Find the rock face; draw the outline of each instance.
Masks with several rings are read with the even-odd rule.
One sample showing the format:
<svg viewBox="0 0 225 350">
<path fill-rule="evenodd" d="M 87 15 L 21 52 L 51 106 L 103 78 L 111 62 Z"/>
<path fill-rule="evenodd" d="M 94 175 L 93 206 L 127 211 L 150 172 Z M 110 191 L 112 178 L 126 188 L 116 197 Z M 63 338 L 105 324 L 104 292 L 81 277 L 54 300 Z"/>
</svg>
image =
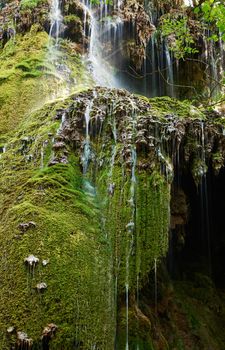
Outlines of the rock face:
<svg viewBox="0 0 225 350">
<path fill-rule="evenodd" d="M 14 37 L 16 33 L 20 33 L 24 34 L 30 31 L 31 27 L 36 23 L 38 31 L 45 31 L 49 34 L 50 26 L 50 19 L 49 15 L 50 5 L 48 1 L 44 0 L 35 4 L 27 2 L 26 3 L 15 1 L 11 1 L 2 8 L 0 16 L 0 42 L 3 47 L 10 38 Z M 83 45 L 84 41 L 82 21 L 84 17 L 84 11 L 82 6 L 79 1 L 68 1 L 63 2 L 62 8 L 64 17 L 63 25 L 63 29 L 61 36 L 71 40 L 78 45 Z"/>
<path fill-rule="evenodd" d="M 120 15 L 124 23 L 125 29 L 125 36 L 130 34 L 130 40 L 128 40 L 125 46 L 124 55 L 126 51 L 126 53 L 138 71 L 141 71 L 144 59 L 146 58 L 146 48 L 151 36 L 156 29 L 154 25 L 151 21 L 149 16 L 146 12 L 144 5 L 141 1 L 135 1 L 129 0 L 125 2 L 125 3 Z M 130 27 L 134 27 L 134 32 L 129 32 Z"/>
<path fill-rule="evenodd" d="M 225 142 L 223 134 L 223 126 L 220 122 L 221 114 L 214 118 L 208 117 L 189 104 L 180 104 L 177 100 L 172 107 L 174 111 L 166 110 L 168 99 L 149 100 L 141 99 L 122 90 L 109 90 L 97 87 L 94 92 L 90 91 L 76 95 L 74 101 L 65 112 L 67 116 L 66 122 L 61 132 L 61 137 L 67 144 L 71 143 L 82 152 L 85 143 L 84 126 L 84 116 L 88 102 L 92 100 L 92 107 L 90 113 L 89 137 L 95 142 L 95 137 L 103 137 L 104 123 L 108 127 L 107 142 L 117 142 L 122 144 L 122 152 L 123 162 L 131 167 L 132 159 L 132 146 L 134 146 L 138 154 L 143 154 L 147 161 L 141 160 L 137 163 L 137 168 L 149 169 L 154 170 L 159 163 L 168 179 L 172 180 L 177 165 L 180 171 L 188 166 L 197 185 L 211 165 L 215 173 L 219 172 L 224 163 L 225 151 Z M 65 144 L 61 141 L 57 147 L 53 144 L 53 148 L 64 148 Z M 112 139 L 116 136 L 116 141 Z"/>
<path fill-rule="evenodd" d="M 0 349 L 93 349 L 106 350 L 127 348 L 128 341 L 130 349 L 181 349 L 220 350 L 224 348 L 225 306 L 224 295 L 220 292 L 224 287 L 224 210 L 225 151 L 224 114 L 200 111 L 187 102 L 181 102 L 167 97 L 151 99 L 133 95 L 123 90 L 97 88 L 70 95 L 68 99 L 48 103 L 41 108 L 31 103 L 29 108 L 19 109 L 31 96 L 37 99 L 39 92 L 36 78 L 45 75 L 40 85 L 43 97 L 45 90 L 51 95 L 46 86 L 46 80 L 51 76 L 50 82 L 58 83 L 56 73 L 46 60 L 49 26 L 49 2 L 42 1 L 32 8 L 16 1 L 1 2 L 0 25 L 0 43 L 5 49 L 1 58 L 4 71 L 0 78 L 0 102 L 4 104 L 0 120 L 7 136 L 1 137 L 0 178 L 0 266 L 1 286 L 0 309 Z M 110 54 L 117 45 L 123 62 L 132 66 L 135 73 L 143 73 L 143 62 L 147 54 L 158 69 L 156 46 L 162 48 L 162 57 L 166 62 L 165 38 L 154 36 L 155 27 L 141 1 L 125 1 L 120 9 L 112 9 L 112 18 L 102 18 L 107 22 L 119 20 L 123 30 L 119 42 L 105 42 L 105 51 Z M 71 51 L 64 61 L 81 81 L 83 90 L 82 67 L 78 53 L 88 49 L 90 20 L 79 1 L 65 0 L 62 4 L 64 40 L 60 38 L 62 54 Z M 171 10 L 171 18 L 180 18 L 180 2 L 176 0 L 175 11 Z M 179 62 L 181 75 L 186 78 L 186 62 Z M 198 32 L 194 33 L 195 21 L 189 18 L 190 31 L 198 38 Z M 169 11 L 168 4 L 159 3 L 158 16 L 163 8 Z M 166 38 L 172 47 L 175 41 L 175 35 Z M 158 81 L 154 72 L 149 70 L 151 81 Z M 193 74 L 200 81 L 204 75 Z M 10 118 L 13 122 L 4 128 Z M 26 114 L 31 107 L 35 112 Z"/>
<path fill-rule="evenodd" d="M 224 324 L 224 312 L 216 310 L 213 299 L 222 311 L 225 305 L 216 288 L 221 280 L 216 273 L 223 276 L 225 265 L 220 263 L 224 245 L 224 238 L 221 232 L 224 224 L 216 212 L 224 209 L 223 194 L 219 189 L 224 177 L 225 138 L 222 115 L 202 112 L 187 102 L 181 102 L 166 97 L 150 99 L 135 96 L 123 90 L 97 88 L 69 96 L 67 100 L 49 104 L 32 114 L 27 124 L 22 125 L 0 158 L 2 175 L 0 180 L 1 196 L 1 210 L 0 243 L 3 254 L 0 266 L 1 283 L 4 297 L 1 301 L 0 325 L 4 335 L 0 342 L 0 347 L 16 346 L 40 346 L 52 349 L 79 347 L 86 350 L 97 346 L 102 350 L 114 349 L 115 341 L 118 349 L 125 349 L 127 336 L 130 346 L 146 349 L 153 345 L 155 349 L 178 346 L 180 337 L 185 336 L 185 346 L 189 344 L 194 348 L 196 333 L 200 349 L 214 348 L 218 349 L 223 340 L 215 340 L 211 332 L 205 340 L 204 335 L 209 328 L 210 318 L 217 315 L 213 331 L 218 334 L 219 324 Z M 206 185 L 211 177 L 213 186 L 209 193 L 214 193 L 213 209 L 202 207 L 202 196 L 206 196 Z M 199 315 L 188 309 L 188 301 L 193 308 L 196 304 L 195 293 L 201 300 L 208 300 L 210 308 L 201 305 Z M 206 230 L 207 209 L 211 214 L 215 237 Z M 211 239 L 211 279 L 202 266 L 208 266 L 209 235 Z M 22 232 L 20 241 L 13 239 L 18 228 Z M 17 330 L 30 336 L 21 336 L 19 341 L 16 336 Z M 173 286 L 170 277 L 179 279 Z M 27 161 L 27 154 L 33 154 L 31 161 Z M 17 175 L 16 182 L 12 174 L 16 169 Z M 198 266 L 193 273 L 192 262 Z M 31 274 L 24 268 L 24 264 L 28 265 Z M 204 323 L 203 328 L 198 325 Z"/>
<path fill-rule="evenodd" d="M 29 265 L 29 266 L 34 267 L 38 264 L 39 260 L 38 258 L 33 255 L 29 255 L 28 257 L 24 259 L 24 262 Z"/>
</svg>

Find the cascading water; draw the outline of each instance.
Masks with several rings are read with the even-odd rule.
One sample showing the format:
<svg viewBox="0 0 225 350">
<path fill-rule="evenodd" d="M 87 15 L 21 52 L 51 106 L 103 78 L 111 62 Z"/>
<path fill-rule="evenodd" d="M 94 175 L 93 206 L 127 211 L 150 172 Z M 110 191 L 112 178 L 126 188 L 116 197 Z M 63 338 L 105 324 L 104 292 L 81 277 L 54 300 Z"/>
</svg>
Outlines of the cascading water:
<svg viewBox="0 0 225 350">
<path fill-rule="evenodd" d="M 132 139 L 133 144 L 131 146 L 131 178 L 130 193 L 130 197 L 129 202 L 131 210 L 131 218 L 130 222 L 126 226 L 127 231 L 127 235 L 126 240 L 127 240 L 126 247 L 126 279 L 125 284 L 126 306 L 126 350 L 129 350 L 129 288 L 130 258 L 132 253 L 134 242 L 135 221 L 136 207 L 136 200 L 135 196 L 136 188 L 136 177 L 135 173 L 137 158 L 136 147 L 134 141 L 134 137 L 136 130 L 136 122 L 137 124 L 136 115 L 136 107 L 132 100 L 130 101 L 132 109 L 131 113 L 132 125 Z M 138 277 L 137 280 L 138 282 Z"/>
<path fill-rule="evenodd" d="M 193 1 L 191 0 L 184 0 L 184 4 L 187 6 L 193 6 Z"/>
<path fill-rule="evenodd" d="M 63 17 L 61 13 L 60 4 L 60 0 L 52 0 L 50 12 L 50 16 L 51 24 L 49 34 L 50 37 L 54 37 L 55 38 L 55 42 L 54 46 L 57 47 L 58 45 L 59 40 L 59 36 L 61 28 Z"/>
<path fill-rule="evenodd" d="M 63 18 L 61 13 L 60 4 L 60 0 L 52 0 L 51 4 L 50 13 L 49 18 L 50 16 L 50 22 L 49 41 L 49 45 L 48 49 L 50 61 L 55 67 L 57 71 L 59 52 L 59 36 L 61 29 L 62 22 Z M 55 38 L 53 42 L 51 38 Z"/>
<path fill-rule="evenodd" d="M 94 80 L 97 85 L 108 87 L 120 87 L 118 80 L 115 78 L 113 69 L 111 65 L 111 61 L 110 57 L 112 53 L 107 54 L 107 50 L 106 49 L 107 45 L 112 44 L 112 50 L 113 48 L 113 43 L 117 42 L 117 37 L 121 27 L 122 21 L 119 20 L 119 18 L 112 20 L 109 19 L 110 12 L 109 11 L 109 6 L 106 1 L 101 1 L 99 5 L 92 5 L 92 3 L 84 0 L 83 2 L 84 12 L 84 33 L 89 35 L 90 39 L 89 51 L 87 57 L 91 72 Z M 87 29 L 87 25 L 88 17 L 90 20 L 90 28 L 89 33 L 86 33 Z"/>
<path fill-rule="evenodd" d="M 220 33 L 217 47 L 211 37 L 211 32 L 205 28 L 203 37 L 204 47 L 204 57 L 206 69 L 206 77 L 209 82 L 209 93 L 211 98 L 216 96 L 220 94 L 220 93 L 223 88 L 221 82 L 221 78 L 222 78 L 225 65 L 224 59 L 225 53 Z"/>
<path fill-rule="evenodd" d="M 90 147 L 90 143 L 89 128 L 90 118 L 90 114 L 92 107 L 93 102 L 91 99 L 88 104 L 86 108 L 84 116 L 85 120 L 85 129 L 86 129 L 84 145 L 84 150 L 82 158 L 83 170 L 84 175 L 87 173 L 91 150 Z"/>
<path fill-rule="evenodd" d="M 117 143 L 117 137 L 116 122 L 114 118 L 113 121 L 112 130 L 114 141 L 114 142 L 112 146 L 112 152 L 110 164 L 109 179 L 110 181 L 108 190 L 110 195 L 114 194 L 112 193 L 113 191 L 114 185 L 111 181 L 115 160 L 116 155 L 117 151 L 117 147 L 116 149 Z M 111 115 L 113 115 L 113 105 L 112 108 Z"/>
<path fill-rule="evenodd" d="M 168 95 L 171 95 L 169 96 L 174 97 L 174 81 L 173 68 L 173 64 L 170 52 L 169 51 L 168 45 L 166 43 L 165 48 L 166 61 L 167 75 L 167 81 L 169 93 Z"/>
<path fill-rule="evenodd" d="M 55 69 L 56 78 L 57 78 L 59 85 L 54 93 L 53 98 L 60 96 L 66 96 L 70 93 L 72 85 L 76 82 L 71 77 L 71 72 L 61 51 L 60 50 L 60 42 L 59 40 L 63 33 L 63 16 L 61 10 L 61 0 L 52 0 L 51 4 L 50 13 L 49 18 L 50 16 L 50 29 L 49 34 L 48 57 L 50 62 Z M 54 40 L 51 39 L 54 38 Z"/>
<path fill-rule="evenodd" d="M 98 5 L 94 4 L 89 0 L 82 0 L 84 8 L 84 34 L 90 38 L 89 52 L 86 57 L 90 67 L 94 80 L 97 85 L 109 87 L 125 88 L 132 92 L 140 93 L 150 97 L 167 95 L 173 97 L 177 97 L 183 94 L 192 95 L 195 90 L 191 83 L 193 74 L 195 74 L 195 67 L 191 67 L 188 62 L 184 64 L 181 60 L 174 58 L 167 42 L 167 39 L 154 35 L 154 28 L 151 34 L 146 50 L 146 57 L 143 59 L 141 72 L 137 72 L 132 57 L 129 63 L 129 52 L 125 53 L 124 46 L 124 41 L 132 40 L 136 41 L 138 35 L 135 23 L 135 19 L 124 17 L 124 7 L 126 11 L 126 4 L 120 1 L 114 2 L 112 6 L 105 1 L 100 1 Z M 209 40 L 210 34 L 207 29 L 205 32 L 205 59 L 209 69 L 206 73 L 210 82 L 210 89 L 214 97 L 221 89 L 220 79 L 222 70 L 222 59 L 218 58 L 218 53 L 215 48 L 211 48 L 213 42 Z M 150 5 L 146 5 L 146 12 L 149 16 L 153 28 L 158 26 L 160 17 L 162 13 L 156 9 L 154 3 Z M 186 87 L 183 81 L 183 77 L 187 72 L 190 76 L 190 82 Z M 194 6 L 191 0 L 185 0 L 184 5 L 190 7 Z M 223 53 L 223 48 L 220 43 L 217 48 Z M 179 91 L 175 84 L 184 88 Z M 196 80 L 194 85 L 198 86 L 198 81 Z M 178 67 L 180 61 L 182 68 Z M 205 90 L 205 85 L 200 87 Z M 186 94 L 185 89 L 189 89 Z M 200 56 L 199 63 L 202 59 Z"/>
<path fill-rule="evenodd" d="M 224 44 L 222 38 L 222 34 L 220 31 L 219 36 L 219 42 L 220 58 L 220 73 L 222 76 L 223 72 L 223 68 L 225 67 L 225 51 Z"/>
</svg>

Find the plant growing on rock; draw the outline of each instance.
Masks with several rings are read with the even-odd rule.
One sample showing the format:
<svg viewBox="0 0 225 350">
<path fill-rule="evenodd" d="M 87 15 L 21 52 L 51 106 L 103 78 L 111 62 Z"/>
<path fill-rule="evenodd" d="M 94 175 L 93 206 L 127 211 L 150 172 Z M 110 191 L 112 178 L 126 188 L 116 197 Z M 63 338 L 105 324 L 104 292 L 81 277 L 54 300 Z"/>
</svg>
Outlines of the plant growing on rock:
<svg viewBox="0 0 225 350">
<path fill-rule="evenodd" d="M 195 43 L 194 36 L 191 34 L 189 25 L 188 24 L 188 16 L 181 16 L 180 18 L 176 18 L 169 16 L 167 16 L 162 19 L 162 23 L 161 27 L 162 35 L 167 41 L 169 48 L 174 54 L 177 59 L 183 59 L 188 55 L 197 53 L 199 51 L 194 47 Z"/>
<path fill-rule="evenodd" d="M 212 40 L 217 41 L 219 40 L 219 35 L 221 35 L 221 39 L 225 42 L 225 8 L 224 1 L 222 0 L 217 1 L 215 0 L 206 0 L 194 9 L 194 13 L 202 17 L 205 22 L 212 27 L 216 27 L 217 31 L 213 30 L 211 37 Z"/>
</svg>

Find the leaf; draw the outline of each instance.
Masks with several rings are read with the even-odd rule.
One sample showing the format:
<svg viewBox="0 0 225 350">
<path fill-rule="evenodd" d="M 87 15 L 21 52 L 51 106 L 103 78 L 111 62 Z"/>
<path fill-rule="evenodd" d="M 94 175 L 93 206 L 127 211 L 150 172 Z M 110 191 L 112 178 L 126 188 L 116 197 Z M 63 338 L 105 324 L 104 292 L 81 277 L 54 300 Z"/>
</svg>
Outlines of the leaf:
<svg viewBox="0 0 225 350">
<path fill-rule="evenodd" d="M 198 7 L 194 8 L 194 12 L 195 14 L 199 14 L 200 13 L 200 9 L 201 8 Z"/>
<path fill-rule="evenodd" d="M 204 2 L 201 6 L 202 7 L 202 11 L 206 14 L 210 12 L 211 7 L 209 3 L 208 2 Z"/>
</svg>

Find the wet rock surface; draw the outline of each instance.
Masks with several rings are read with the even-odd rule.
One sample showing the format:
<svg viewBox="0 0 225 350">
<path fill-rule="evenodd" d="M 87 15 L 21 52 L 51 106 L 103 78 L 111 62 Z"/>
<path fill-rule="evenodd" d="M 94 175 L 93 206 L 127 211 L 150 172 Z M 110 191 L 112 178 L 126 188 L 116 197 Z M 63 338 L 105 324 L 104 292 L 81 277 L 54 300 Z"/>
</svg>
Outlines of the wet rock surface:
<svg viewBox="0 0 225 350">
<path fill-rule="evenodd" d="M 20 223 L 18 227 L 23 233 L 30 229 L 31 228 L 36 228 L 36 223 L 32 221 L 31 221 L 27 223 Z"/>
<path fill-rule="evenodd" d="M 96 301 L 95 308 L 99 316 L 99 304 L 98 296 L 102 293 L 97 290 L 97 298 L 90 299 L 85 276 L 83 286 L 80 274 L 83 266 L 91 266 L 88 275 L 93 283 L 93 269 L 97 260 L 91 256 L 86 265 L 95 243 L 98 247 L 96 257 L 103 251 L 106 245 L 105 226 L 114 240 L 114 246 L 119 249 L 119 257 L 113 266 L 115 275 L 119 269 L 118 287 L 119 329 L 121 333 L 121 348 L 125 348 L 123 341 L 125 332 L 126 312 L 124 289 L 124 276 L 126 264 L 127 241 L 130 249 L 130 271 L 129 318 L 130 334 L 137 334 L 142 340 L 149 336 L 144 348 L 153 340 L 155 344 L 163 349 L 167 341 L 172 344 L 174 338 L 170 326 L 175 323 L 185 336 L 191 333 L 184 311 L 180 312 L 181 306 L 176 305 L 173 288 L 169 285 L 168 278 L 159 269 L 159 260 L 167 253 L 168 231 L 168 213 L 170 201 L 170 188 L 172 188 L 170 234 L 174 242 L 173 247 L 180 271 L 172 271 L 177 276 L 186 276 L 187 272 L 183 267 L 188 260 L 184 253 L 191 236 L 198 237 L 202 235 L 191 227 L 190 218 L 195 210 L 193 202 L 197 202 L 197 194 L 201 189 L 202 182 L 209 173 L 214 177 L 223 175 L 224 154 L 223 114 L 205 114 L 189 104 L 168 98 L 148 99 L 133 95 L 123 90 L 96 88 L 72 96 L 57 107 L 48 106 L 41 121 L 44 133 L 34 137 L 33 125 L 7 145 L 7 151 L 3 156 L 2 169 L 18 168 L 22 176 L 27 173 L 25 184 L 15 195 L 15 203 L 22 206 L 12 230 L 20 231 L 21 240 L 15 241 L 22 249 L 20 260 L 16 260 L 17 268 L 11 267 L 12 274 L 21 268 L 19 281 L 23 279 L 23 286 L 30 309 L 46 307 L 46 316 L 52 306 L 50 317 L 38 319 L 38 330 L 32 313 L 29 322 L 34 322 L 34 333 L 30 332 L 28 327 L 18 328 L 18 322 L 11 320 L 5 327 L 5 336 L 8 342 L 16 342 L 16 331 L 22 329 L 30 336 L 20 338 L 28 348 L 28 341 L 31 337 L 35 343 L 47 349 L 51 346 L 50 341 L 54 335 L 59 338 L 52 341 L 62 343 L 69 326 L 74 331 L 73 315 L 82 307 L 82 320 L 79 315 L 79 337 L 68 344 L 84 344 L 84 348 L 89 349 L 86 334 L 92 334 L 93 319 L 88 317 L 88 332 L 83 326 L 88 308 Z M 94 215 L 99 219 L 95 228 L 84 244 L 91 244 L 83 259 L 82 239 Z M 141 263 L 138 302 L 136 295 L 137 276 L 136 269 L 136 255 Z M 71 317 L 65 327 L 64 310 L 70 304 L 68 313 Z M 99 225 L 104 233 L 102 245 L 97 238 Z M 26 157 L 28 151 L 34 155 L 33 159 L 27 164 Z M 105 311 L 111 320 L 112 314 L 105 306 L 101 311 L 101 316 Z M 94 281 L 93 294 L 99 286 L 98 276 Z M 72 206 L 71 221 L 67 228 L 69 207 Z M 157 299 L 155 302 L 154 287 L 157 276 Z M 99 341 L 102 350 L 102 326 L 100 326 Z M 74 295 L 82 299 L 78 306 L 74 301 Z M 139 239 L 140 248 L 136 251 L 135 239 Z M 105 271 L 102 282 L 101 290 L 105 289 Z M 98 200 L 101 204 L 100 210 L 93 204 Z M 195 338 L 190 336 L 188 340 L 192 346 Z M 137 320 L 141 326 L 141 332 L 137 331 Z M 105 301 L 108 306 L 108 294 L 104 293 Z M 56 334 L 56 325 L 50 325 L 51 321 L 56 323 L 59 330 Z M 57 318 L 52 317 L 57 307 Z M 17 149 L 22 146 L 26 147 L 22 152 Z M 84 159 L 85 148 L 87 156 L 86 165 Z M 80 233 L 82 220 L 85 226 Z M 72 279 L 76 272 L 76 284 Z M 46 210 L 49 214 L 44 221 Z M 34 314 L 40 315 L 39 308 Z M 196 251 L 201 252 L 196 243 Z M 70 284 L 71 292 L 66 288 Z M 15 323 L 16 329 L 10 329 Z M 137 214 L 132 214 L 134 207 Z M 24 216 L 24 205 L 27 210 Z M 108 341 L 104 349 L 108 349 Z M 106 324 L 111 324 L 108 318 Z"/>
<path fill-rule="evenodd" d="M 50 5 L 49 1 L 42 1 L 36 5 L 32 6 L 33 4 L 21 5 L 19 1 L 12 0 L 14 1 L 7 2 L 0 12 L 0 44 L 1 42 L 3 47 L 7 42 L 9 40 L 14 37 L 16 33 L 20 33 L 24 34 L 29 31 L 34 24 L 36 24 L 36 29 L 40 31 L 45 31 L 49 34 L 50 26 L 50 19 L 49 15 Z M 83 45 L 84 41 L 82 22 L 84 15 L 83 8 L 79 1 L 68 1 L 63 2 L 63 7 L 64 21 L 61 36 L 71 40 L 79 45 Z M 78 45 L 75 49 L 79 50 Z"/>
<path fill-rule="evenodd" d="M 24 259 L 24 263 L 32 267 L 35 267 L 39 262 L 39 258 L 38 258 L 33 255 L 29 255 L 28 257 Z"/>
<path fill-rule="evenodd" d="M 22 349 L 32 349 L 33 341 L 32 339 L 28 337 L 28 336 L 25 332 L 21 331 L 18 331 L 17 334 L 17 347 Z"/>
<path fill-rule="evenodd" d="M 61 140 L 53 146 L 57 149 L 64 150 L 65 144 L 71 145 L 82 152 L 85 139 L 85 120 L 84 115 L 88 101 L 93 100 L 92 108 L 90 112 L 90 141 L 94 144 L 98 137 L 101 137 L 103 128 L 107 129 L 107 140 L 113 142 L 113 123 L 115 123 L 117 134 L 117 142 L 122 144 L 122 161 L 131 167 L 131 160 L 132 146 L 134 141 L 138 153 L 143 155 L 148 160 L 147 164 L 142 158 L 137 164 L 137 168 L 148 168 L 153 170 L 156 164 L 160 163 L 164 173 L 170 178 L 178 165 L 181 171 L 189 167 L 197 185 L 210 165 L 217 174 L 223 166 L 225 157 L 225 138 L 223 132 L 224 128 L 220 121 L 221 115 L 216 118 L 199 112 L 191 106 L 182 109 L 175 105 L 173 114 L 167 114 L 162 110 L 155 110 L 155 101 L 151 106 L 151 100 L 142 99 L 123 90 L 113 90 L 101 88 L 96 88 L 94 91 L 90 90 L 74 96 L 74 101 L 66 110 L 67 118 L 62 129 L 60 131 Z M 61 158 L 55 161 L 62 162 L 66 161 L 65 154 Z M 135 122 L 135 130 L 133 127 Z"/>
<path fill-rule="evenodd" d="M 45 282 L 41 282 L 42 283 L 38 283 L 36 286 L 37 291 L 42 292 L 46 289 L 47 289 L 47 284 Z"/>
</svg>

